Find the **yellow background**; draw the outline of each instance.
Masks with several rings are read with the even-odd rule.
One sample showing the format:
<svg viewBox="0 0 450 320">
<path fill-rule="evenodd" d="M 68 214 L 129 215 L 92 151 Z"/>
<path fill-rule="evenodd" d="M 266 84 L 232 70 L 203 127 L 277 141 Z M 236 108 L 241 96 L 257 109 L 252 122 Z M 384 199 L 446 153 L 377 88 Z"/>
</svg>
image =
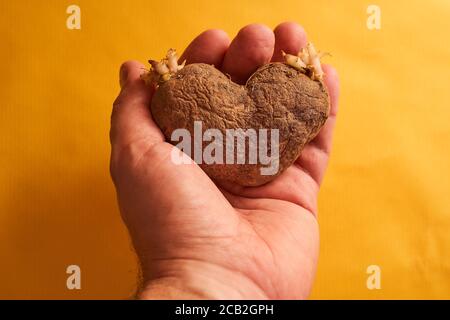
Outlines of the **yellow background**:
<svg viewBox="0 0 450 320">
<path fill-rule="evenodd" d="M 302 24 L 318 48 L 333 54 L 326 62 L 334 64 L 340 73 L 342 90 L 339 116 L 332 158 L 320 197 L 321 253 L 317 278 L 312 298 L 450 298 L 450 48 L 448 37 L 450 30 L 450 2 L 446 0 L 348 1 L 230 1 L 120 1 L 116 0 L 44 1 L 0 1 L 0 298 L 126 298 L 132 293 L 135 284 L 136 262 L 126 231 L 121 223 L 108 170 L 109 145 L 108 135 L 111 104 L 118 90 L 118 69 L 121 62 L 130 58 L 145 61 L 151 57 L 161 57 L 170 46 L 182 51 L 194 36 L 208 28 L 222 28 L 233 37 L 244 24 L 259 22 L 274 28 L 280 21 L 293 20 Z M 66 266 L 76 264 L 82 268 L 82 291 L 66 290 Z M 378 32 L 366 28 L 366 9 L 371 3 L 381 6 L 382 28 Z M 381 290 L 367 290 L 366 285 L 366 267 L 372 264 L 382 267 Z M 81 30 L 68 30 L 66 8 L 73 3 L 81 7 Z"/>
</svg>

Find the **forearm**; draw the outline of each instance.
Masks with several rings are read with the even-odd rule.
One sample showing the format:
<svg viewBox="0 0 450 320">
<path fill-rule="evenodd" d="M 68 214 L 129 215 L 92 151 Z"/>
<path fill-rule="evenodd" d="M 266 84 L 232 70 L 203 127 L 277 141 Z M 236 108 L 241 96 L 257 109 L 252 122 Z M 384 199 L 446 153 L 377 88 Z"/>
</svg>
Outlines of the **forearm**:
<svg viewBox="0 0 450 320">
<path fill-rule="evenodd" d="M 160 262 L 158 267 L 152 266 L 152 276 L 148 280 L 144 281 L 144 287 L 138 297 L 140 299 L 190 299 L 194 300 L 201 299 L 210 299 L 214 300 L 231 299 L 268 299 L 267 295 L 252 281 L 245 276 L 241 274 L 213 264 L 199 261 L 191 261 L 179 260 L 181 261 Z"/>
</svg>

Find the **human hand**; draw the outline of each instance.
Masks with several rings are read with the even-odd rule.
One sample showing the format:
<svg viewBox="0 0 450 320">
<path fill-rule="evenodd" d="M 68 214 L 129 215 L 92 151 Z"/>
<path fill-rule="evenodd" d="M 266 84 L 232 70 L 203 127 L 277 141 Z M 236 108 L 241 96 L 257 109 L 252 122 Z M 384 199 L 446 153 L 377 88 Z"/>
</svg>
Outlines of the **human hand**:
<svg viewBox="0 0 450 320">
<path fill-rule="evenodd" d="M 298 160 L 281 175 L 268 184 L 258 187 L 245 187 L 229 184 L 216 185 L 196 164 L 174 164 L 171 160 L 172 145 L 166 142 L 162 133 L 152 119 L 150 108 L 152 93 L 140 78 L 143 66 L 137 62 L 129 61 L 122 65 L 120 75 L 122 91 L 114 104 L 111 120 L 111 174 L 116 187 L 120 211 L 129 231 L 142 268 L 143 284 L 140 298 L 275 299 L 308 298 L 315 275 L 319 245 L 317 214 L 317 200 L 319 188 L 327 165 L 337 110 L 338 90 L 337 74 L 331 66 L 324 66 L 326 84 L 331 98 L 330 116 L 318 136 L 306 146 Z M 306 43 L 306 35 L 301 27 L 293 23 L 282 23 L 273 31 L 262 25 L 250 25 L 242 29 L 231 43 L 226 34 L 219 30 L 206 31 L 193 40 L 181 58 L 189 63 L 201 62 L 212 64 L 230 75 L 234 81 L 242 83 L 260 66 L 271 61 L 282 61 L 281 50 L 295 55 Z"/>
</svg>

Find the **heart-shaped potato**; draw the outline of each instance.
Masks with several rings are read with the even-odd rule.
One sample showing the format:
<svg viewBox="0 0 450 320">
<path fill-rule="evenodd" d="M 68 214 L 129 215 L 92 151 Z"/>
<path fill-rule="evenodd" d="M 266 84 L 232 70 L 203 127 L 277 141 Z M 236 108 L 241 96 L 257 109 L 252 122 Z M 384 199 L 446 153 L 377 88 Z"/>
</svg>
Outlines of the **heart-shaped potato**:
<svg viewBox="0 0 450 320">
<path fill-rule="evenodd" d="M 303 70 L 299 70 L 285 63 L 272 63 L 262 66 L 250 77 L 245 86 L 234 83 L 227 76 L 211 65 L 197 63 L 186 66 L 158 85 L 151 104 L 151 111 L 154 119 L 168 140 L 174 144 L 179 141 L 172 141 L 172 134 L 178 129 L 186 129 L 193 139 L 199 133 L 193 123 L 201 124 L 202 135 L 207 129 L 215 129 L 225 137 L 229 137 L 229 129 L 241 129 L 245 132 L 252 128 L 256 133 L 257 141 L 248 138 L 246 148 L 240 150 L 235 143 L 230 150 L 228 145 L 217 155 L 219 149 L 214 149 L 215 156 L 219 156 L 224 160 L 213 163 L 199 163 L 202 169 L 213 179 L 235 183 L 242 186 L 257 186 L 267 183 L 279 175 L 297 159 L 305 145 L 315 137 L 327 119 L 329 112 L 329 95 L 323 82 L 319 79 L 314 80 Z M 270 164 L 250 161 L 251 152 L 261 153 L 261 143 L 267 143 L 265 153 L 272 156 Z M 202 142 L 196 146 L 192 142 L 192 159 L 196 148 L 205 149 L 212 142 L 201 138 Z M 278 133 L 278 145 L 276 149 L 271 139 L 275 128 Z M 226 161 L 226 149 L 234 153 L 234 162 Z M 263 173 L 261 169 L 276 163 L 275 170 Z M 239 155 L 244 157 L 245 163 L 236 163 Z M 229 141 L 224 138 L 218 141 L 215 134 L 215 143 Z"/>
</svg>

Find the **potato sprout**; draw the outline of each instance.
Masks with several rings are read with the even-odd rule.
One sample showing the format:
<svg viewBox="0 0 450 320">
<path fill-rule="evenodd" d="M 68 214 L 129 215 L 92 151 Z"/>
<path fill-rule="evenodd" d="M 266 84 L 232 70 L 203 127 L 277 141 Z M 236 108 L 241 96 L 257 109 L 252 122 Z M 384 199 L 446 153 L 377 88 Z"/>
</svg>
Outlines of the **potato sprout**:
<svg viewBox="0 0 450 320">
<path fill-rule="evenodd" d="M 169 49 L 167 53 L 165 58 L 160 61 L 150 60 L 148 61 L 151 67 L 151 69 L 142 75 L 142 79 L 148 83 L 159 83 L 167 81 L 177 72 L 185 66 L 186 60 L 180 65 L 178 63 L 178 58 L 175 49 Z"/>
<path fill-rule="evenodd" d="M 286 63 L 287 64 L 303 72 L 307 70 L 311 72 L 311 76 L 313 80 L 322 80 L 323 78 L 324 72 L 323 72 L 320 59 L 325 55 L 317 51 L 312 43 L 308 43 L 308 45 L 300 51 L 297 55 L 287 54 L 283 51 L 282 53 Z"/>
</svg>

